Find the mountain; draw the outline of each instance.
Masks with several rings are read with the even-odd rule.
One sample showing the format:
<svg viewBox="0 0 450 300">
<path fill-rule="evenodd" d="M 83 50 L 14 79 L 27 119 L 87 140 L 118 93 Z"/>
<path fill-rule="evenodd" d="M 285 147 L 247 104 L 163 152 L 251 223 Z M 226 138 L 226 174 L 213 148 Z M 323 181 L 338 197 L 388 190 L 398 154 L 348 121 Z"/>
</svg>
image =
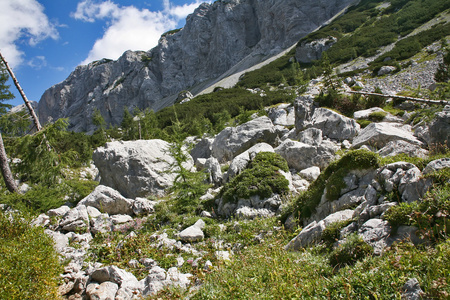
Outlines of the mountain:
<svg viewBox="0 0 450 300">
<path fill-rule="evenodd" d="M 98 108 L 107 123 L 120 124 L 125 107 L 131 110 L 148 108 L 157 111 L 174 103 L 179 93 L 184 90 L 189 90 L 195 94 L 203 90 L 220 79 L 221 75 L 233 68 L 233 73 L 239 72 L 276 54 L 291 46 L 299 40 L 325 23 L 354 2 L 354 0 L 269 0 L 265 1 L 247 0 L 222 0 L 209 4 L 202 4 L 187 18 L 185 27 L 162 35 L 157 46 L 147 52 L 139 51 L 127 51 L 116 61 L 104 59 L 76 68 L 66 80 L 48 89 L 43 95 L 39 103 L 39 111 L 41 122 L 45 123 L 60 118 L 70 118 L 70 130 L 91 132 L 95 129 L 91 122 L 93 112 Z"/>
</svg>

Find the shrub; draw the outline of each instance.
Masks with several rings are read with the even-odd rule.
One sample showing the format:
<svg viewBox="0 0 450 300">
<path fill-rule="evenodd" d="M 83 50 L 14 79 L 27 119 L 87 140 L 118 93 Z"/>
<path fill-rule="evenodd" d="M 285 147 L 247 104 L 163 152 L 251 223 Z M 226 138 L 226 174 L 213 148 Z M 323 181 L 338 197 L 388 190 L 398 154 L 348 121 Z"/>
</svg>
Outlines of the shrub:
<svg viewBox="0 0 450 300">
<path fill-rule="evenodd" d="M 287 163 L 279 154 L 268 152 L 259 152 L 244 171 L 235 177 L 223 187 L 221 194 L 226 202 L 235 202 L 240 198 L 247 199 L 255 195 L 265 198 L 270 197 L 273 193 L 283 194 L 289 191 L 288 187 L 289 183 L 287 179 L 279 172 L 280 169 L 288 173 L 289 169 Z"/>
<path fill-rule="evenodd" d="M 53 240 L 44 232 L 43 228 L 39 227 L 31 226 L 29 221 L 21 215 L 15 214 L 11 216 L 1 211 L 0 214 L 0 299 L 34 299 L 38 300 L 43 299 L 60 299 L 57 288 L 59 275 L 62 271 L 58 256 L 53 247 Z"/>
<path fill-rule="evenodd" d="M 332 247 L 332 246 L 335 242 L 339 240 L 340 236 L 340 232 L 341 230 L 352 222 L 351 218 L 350 220 L 347 220 L 335 222 L 327 226 L 322 233 L 321 239 L 325 244 L 328 247 Z"/>
<path fill-rule="evenodd" d="M 370 120 L 374 122 L 380 122 L 384 120 L 384 119 L 387 115 L 387 113 L 382 111 L 377 111 L 379 112 L 374 112 L 369 115 L 369 120 Z"/>
<path fill-rule="evenodd" d="M 327 188 L 326 199 L 330 201 L 336 200 L 339 197 L 341 189 L 345 187 L 344 176 L 348 174 L 351 170 L 377 168 L 380 164 L 378 155 L 372 152 L 365 150 L 352 150 L 347 153 L 340 159 L 331 163 L 308 188 L 308 190 L 299 196 L 296 200 L 293 207 L 293 211 L 286 211 L 285 216 L 290 213 L 296 215 L 300 214 L 300 219 L 309 218 L 313 213 L 320 202 L 325 188 Z"/>
<path fill-rule="evenodd" d="M 350 234 L 346 239 L 344 243 L 340 245 L 330 253 L 329 259 L 331 266 L 337 266 L 352 265 L 357 261 L 362 259 L 368 256 L 373 252 L 373 248 L 365 242 L 363 240 L 358 234 Z"/>
</svg>

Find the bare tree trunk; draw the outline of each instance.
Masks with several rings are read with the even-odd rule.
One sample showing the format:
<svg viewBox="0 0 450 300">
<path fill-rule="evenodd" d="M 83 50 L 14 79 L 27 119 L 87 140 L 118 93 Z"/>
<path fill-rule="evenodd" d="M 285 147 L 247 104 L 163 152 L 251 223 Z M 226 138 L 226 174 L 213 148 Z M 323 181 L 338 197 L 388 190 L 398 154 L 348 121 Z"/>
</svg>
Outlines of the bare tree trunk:
<svg viewBox="0 0 450 300">
<path fill-rule="evenodd" d="M 1 133 L 0 134 L 0 168 L 7 188 L 10 192 L 15 193 L 19 193 L 19 191 L 12 174 L 9 165 Z"/>
<path fill-rule="evenodd" d="M 450 102 L 445 100 L 432 100 L 421 98 L 408 97 L 406 96 L 388 95 L 382 94 L 369 92 L 351 91 L 348 93 L 365 95 L 372 96 L 378 96 L 386 98 L 392 98 L 411 101 L 420 102 L 428 104 L 435 104 L 446 105 L 450 104 Z"/>
<path fill-rule="evenodd" d="M 3 56 L 0 51 L 0 57 L 1 59 L 4 63 L 15 85 L 22 97 L 30 113 L 31 117 L 32 117 L 37 131 L 40 131 L 42 128 L 33 108 L 30 102 L 27 98 L 25 94 L 13 72 L 9 65 Z"/>
</svg>

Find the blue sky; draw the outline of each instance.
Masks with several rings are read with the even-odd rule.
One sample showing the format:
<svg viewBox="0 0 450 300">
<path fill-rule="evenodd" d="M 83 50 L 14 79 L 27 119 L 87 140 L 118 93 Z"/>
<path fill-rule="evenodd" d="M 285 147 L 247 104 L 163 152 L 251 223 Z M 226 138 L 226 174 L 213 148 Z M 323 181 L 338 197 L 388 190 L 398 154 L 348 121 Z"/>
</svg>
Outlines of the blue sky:
<svg viewBox="0 0 450 300">
<path fill-rule="evenodd" d="M 202 3 L 212 1 L 190 0 L 47 0 L 0 0 L 0 51 L 12 67 L 29 100 L 39 101 L 44 91 L 53 85 L 62 81 L 79 65 L 103 58 L 117 59 L 125 50 L 149 50 L 155 46 L 161 34 L 169 30 L 184 26 L 186 16 Z M 7 103 L 18 105 L 23 103 L 11 80 L 11 90 L 17 98 Z"/>
</svg>

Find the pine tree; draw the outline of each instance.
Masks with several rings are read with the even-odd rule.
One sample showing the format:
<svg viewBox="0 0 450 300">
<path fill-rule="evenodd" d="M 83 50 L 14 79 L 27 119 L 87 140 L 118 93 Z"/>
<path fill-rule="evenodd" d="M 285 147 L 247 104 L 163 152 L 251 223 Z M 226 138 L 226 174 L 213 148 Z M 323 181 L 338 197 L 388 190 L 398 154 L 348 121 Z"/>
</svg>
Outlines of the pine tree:
<svg viewBox="0 0 450 300">
<path fill-rule="evenodd" d="M 13 176 L 10 169 L 2 137 L 0 132 L 0 167 L 7 189 L 11 192 L 19 192 Z M 0 63 L 0 114 L 6 113 L 6 108 L 11 107 L 11 106 L 3 103 L 3 101 L 15 98 L 9 90 L 9 86 L 6 84 L 9 78 L 4 66 Z"/>
</svg>

